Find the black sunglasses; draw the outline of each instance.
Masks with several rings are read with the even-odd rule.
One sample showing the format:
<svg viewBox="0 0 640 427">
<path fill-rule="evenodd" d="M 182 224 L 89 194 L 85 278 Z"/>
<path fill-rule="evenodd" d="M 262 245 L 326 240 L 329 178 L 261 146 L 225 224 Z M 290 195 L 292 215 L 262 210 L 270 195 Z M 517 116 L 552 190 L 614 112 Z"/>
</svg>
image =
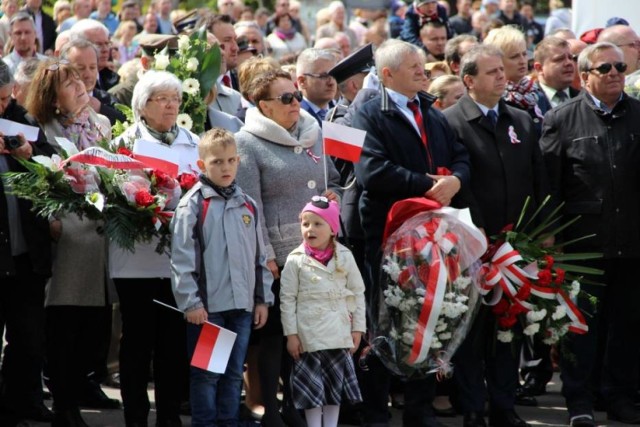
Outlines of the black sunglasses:
<svg viewBox="0 0 640 427">
<path fill-rule="evenodd" d="M 618 62 L 614 63 L 604 63 L 596 67 L 588 69 L 589 72 L 596 70 L 599 74 L 603 75 L 607 74 L 614 68 L 620 73 L 624 73 L 627 68 L 627 64 L 623 62 Z"/>
<path fill-rule="evenodd" d="M 284 105 L 288 105 L 292 103 L 293 99 L 295 99 L 299 102 L 301 102 L 303 98 L 303 95 L 301 91 L 295 91 L 293 92 L 287 92 L 277 97 L 273 98 L 267 98 L 263 99 L 266 101 L 273 100 L 280 100 Z"/>
</svg>

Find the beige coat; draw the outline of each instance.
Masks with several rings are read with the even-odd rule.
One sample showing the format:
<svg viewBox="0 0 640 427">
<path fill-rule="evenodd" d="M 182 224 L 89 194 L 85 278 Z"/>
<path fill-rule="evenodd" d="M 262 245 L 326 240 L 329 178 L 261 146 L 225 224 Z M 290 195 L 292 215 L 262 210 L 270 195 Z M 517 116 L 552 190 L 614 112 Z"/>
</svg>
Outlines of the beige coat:
<svg viewBox="0 0 640 427">
<path fill-rule="evenodd" d="M 281 318 L 285 335 L 298 334 L 305 352 L 310 352 L 328 349 L 353 348 L 351 331 L 365 332 L 366 328 L 364 292 L 365 288 L 362 278 L 352 254 L 346 247 L 337 244 L 338 269 L 334 256 L 326 266 L 305 254 L 303 244 L 296 248 L 288 257 L 281 278 Z"/>
</svg>

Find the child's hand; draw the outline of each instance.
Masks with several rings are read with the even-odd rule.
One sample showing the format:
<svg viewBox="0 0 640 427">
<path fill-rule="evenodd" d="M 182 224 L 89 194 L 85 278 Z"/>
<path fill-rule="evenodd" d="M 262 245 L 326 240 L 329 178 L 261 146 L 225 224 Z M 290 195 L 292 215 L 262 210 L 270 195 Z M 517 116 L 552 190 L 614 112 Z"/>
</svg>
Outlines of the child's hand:
<svg viewBox="0 0 640 427">
<path fill-rule="evenodd" d="M 268 318 L 268 308 L 266 304 L 256 304 L 254 311 L 254 329 L 260 329 L 265 325 Z"/>
<path fill-rule="evenodd" d="M 199 309 L 192 310 L 185 313 L 186 320 L 190 323 L 198 325 L 205 323 L 208 319 L 207 311 L 203 308 L 197 308 Z"/>
<path fill-rule="evenodd" d="M 354 354 L 358 349 L 359 348 L 362 336 L 362 332 L 356 331 L 354 331 L 351 333 L 354 346 L 350 351 L 351 354 Z"/>
<path fill-rule="evenodd" d="M 300 354 L 304 352 L 298 335 L 288 335 L 287 338 L 287 350 L 294 360 L 299 360 Z"/>
<path fill-rule="evenodd" d="M 326 190 L 323 194 L 323 196 L 327 198 L 329 201 L 333 201 L 338 202 L 338 196 L 334 191 L 330 190 Z"/>
</svg>

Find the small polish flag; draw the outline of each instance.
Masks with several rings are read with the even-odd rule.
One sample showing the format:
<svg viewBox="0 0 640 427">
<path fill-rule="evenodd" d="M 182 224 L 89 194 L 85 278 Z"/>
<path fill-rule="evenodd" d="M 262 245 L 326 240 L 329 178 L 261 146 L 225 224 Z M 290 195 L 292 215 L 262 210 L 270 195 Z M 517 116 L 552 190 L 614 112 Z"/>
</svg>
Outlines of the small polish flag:
<svg viewBox="0 0 640 427">
<path fill-rule="evenodd" d="M 195 348 L 193 356 L 191 361 L 191 365 L 214 373 L 224 374 L 236 337 L 236 333 L 220 327 L 211 323 L 207 322 L 202 325 L 202 329 Z"/>
<path fill-rule="evenodd" d="M 323 121 L 322 125 L 324 148 L 325 154 L 347 160 L 355 163 L 359 161 L 362 149 L 366 135 L 366 131 L 345 126 L 331 122 Z"/>
<path fill-rule="evenodd" d="M 144 140 L 140 139 L 135 141 L 133 148 L 133 157 L 146 165 L 144 167 L 158 169 L 168 174 L 173 178 L 177 177 L 179 168 L 177 161 L 177 153 L 170 148 L 157 142 Z"/>
</svg>

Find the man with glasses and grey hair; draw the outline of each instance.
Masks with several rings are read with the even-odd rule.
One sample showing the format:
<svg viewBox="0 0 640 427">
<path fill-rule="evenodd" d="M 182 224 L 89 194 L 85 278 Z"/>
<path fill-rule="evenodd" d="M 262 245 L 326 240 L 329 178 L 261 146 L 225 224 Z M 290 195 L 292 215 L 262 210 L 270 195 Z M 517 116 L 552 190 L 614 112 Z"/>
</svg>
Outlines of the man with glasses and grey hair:
<svg viewBox="0 0 640 427">
<path fill-rule="evenodd" d="M 333 101 L 336 95 L 337 87 L 336 79 L 328 73 L 337 63 L 336 56 L 331 52 L 324 49 L 310 48 L 301 52 L 298 58 L 296 66 L 297 84 L 304 96 L 301 107 L 315 118 L 320 126 L 327 115 L 328 110 L 334 106 Z"/>
<path fill-rule="evenodd" d="M 565 203 L 562 208 L 567 220 L 580 215 L 580 220 L 563 231 L 563 239 L 568 241 L 590 235 L 595 236 L 565 247 L 566 251 L 603 253 L 603 259 L 584 261 L 583 265 L 604 269 L 604 275 L 590 278 L 607 286 L 595 286 L 582 282 L 583 289 L 598 298 L 597 310 L 585 299 L 578 299 L 578 306 L 587 313 L 588 334 L 573 335 L 565 342 L 572 360 L 561 360 L 562 392 L 566 400 L 571 426 L 591 427 L 596 425 L 593 415 L 593 391 L 599 391 L 604 399 L 609 419 L 631 424 L 640 424 L 640 411 L 634 404 L 638 383 L 638 362 L 640 347 L 637 332 L 640 327 L 640 312 L 637 307 L 640 296 L 637 271 L 640 258 L 640 182 L 638 171 L 640 155 L 640 102 L 624 93 L 624 74 L 627 68 L 622 50 L 612 43 L 599 42 L 584 49 L 578 59 L 578 67 L 584 90 L 576 97 L 545 114 L 542 138 L 540 143 L 551 186 L 551 193 L 555 204 Z"/>
<path fill-rule="evenodd" d="M 10 35 L 13 48 L 10 54 L 2 58 L 9 68 L 11 74 L 15 73 L 18 65 L 24 60 L 35 57 L 39 59 L 46 59 L 44 55 L 37 53 L 36 48 L 36 29 L 35 24 L 31 16 L 25 12 L 18 12 L 10 19 Z"/>
</svg>

